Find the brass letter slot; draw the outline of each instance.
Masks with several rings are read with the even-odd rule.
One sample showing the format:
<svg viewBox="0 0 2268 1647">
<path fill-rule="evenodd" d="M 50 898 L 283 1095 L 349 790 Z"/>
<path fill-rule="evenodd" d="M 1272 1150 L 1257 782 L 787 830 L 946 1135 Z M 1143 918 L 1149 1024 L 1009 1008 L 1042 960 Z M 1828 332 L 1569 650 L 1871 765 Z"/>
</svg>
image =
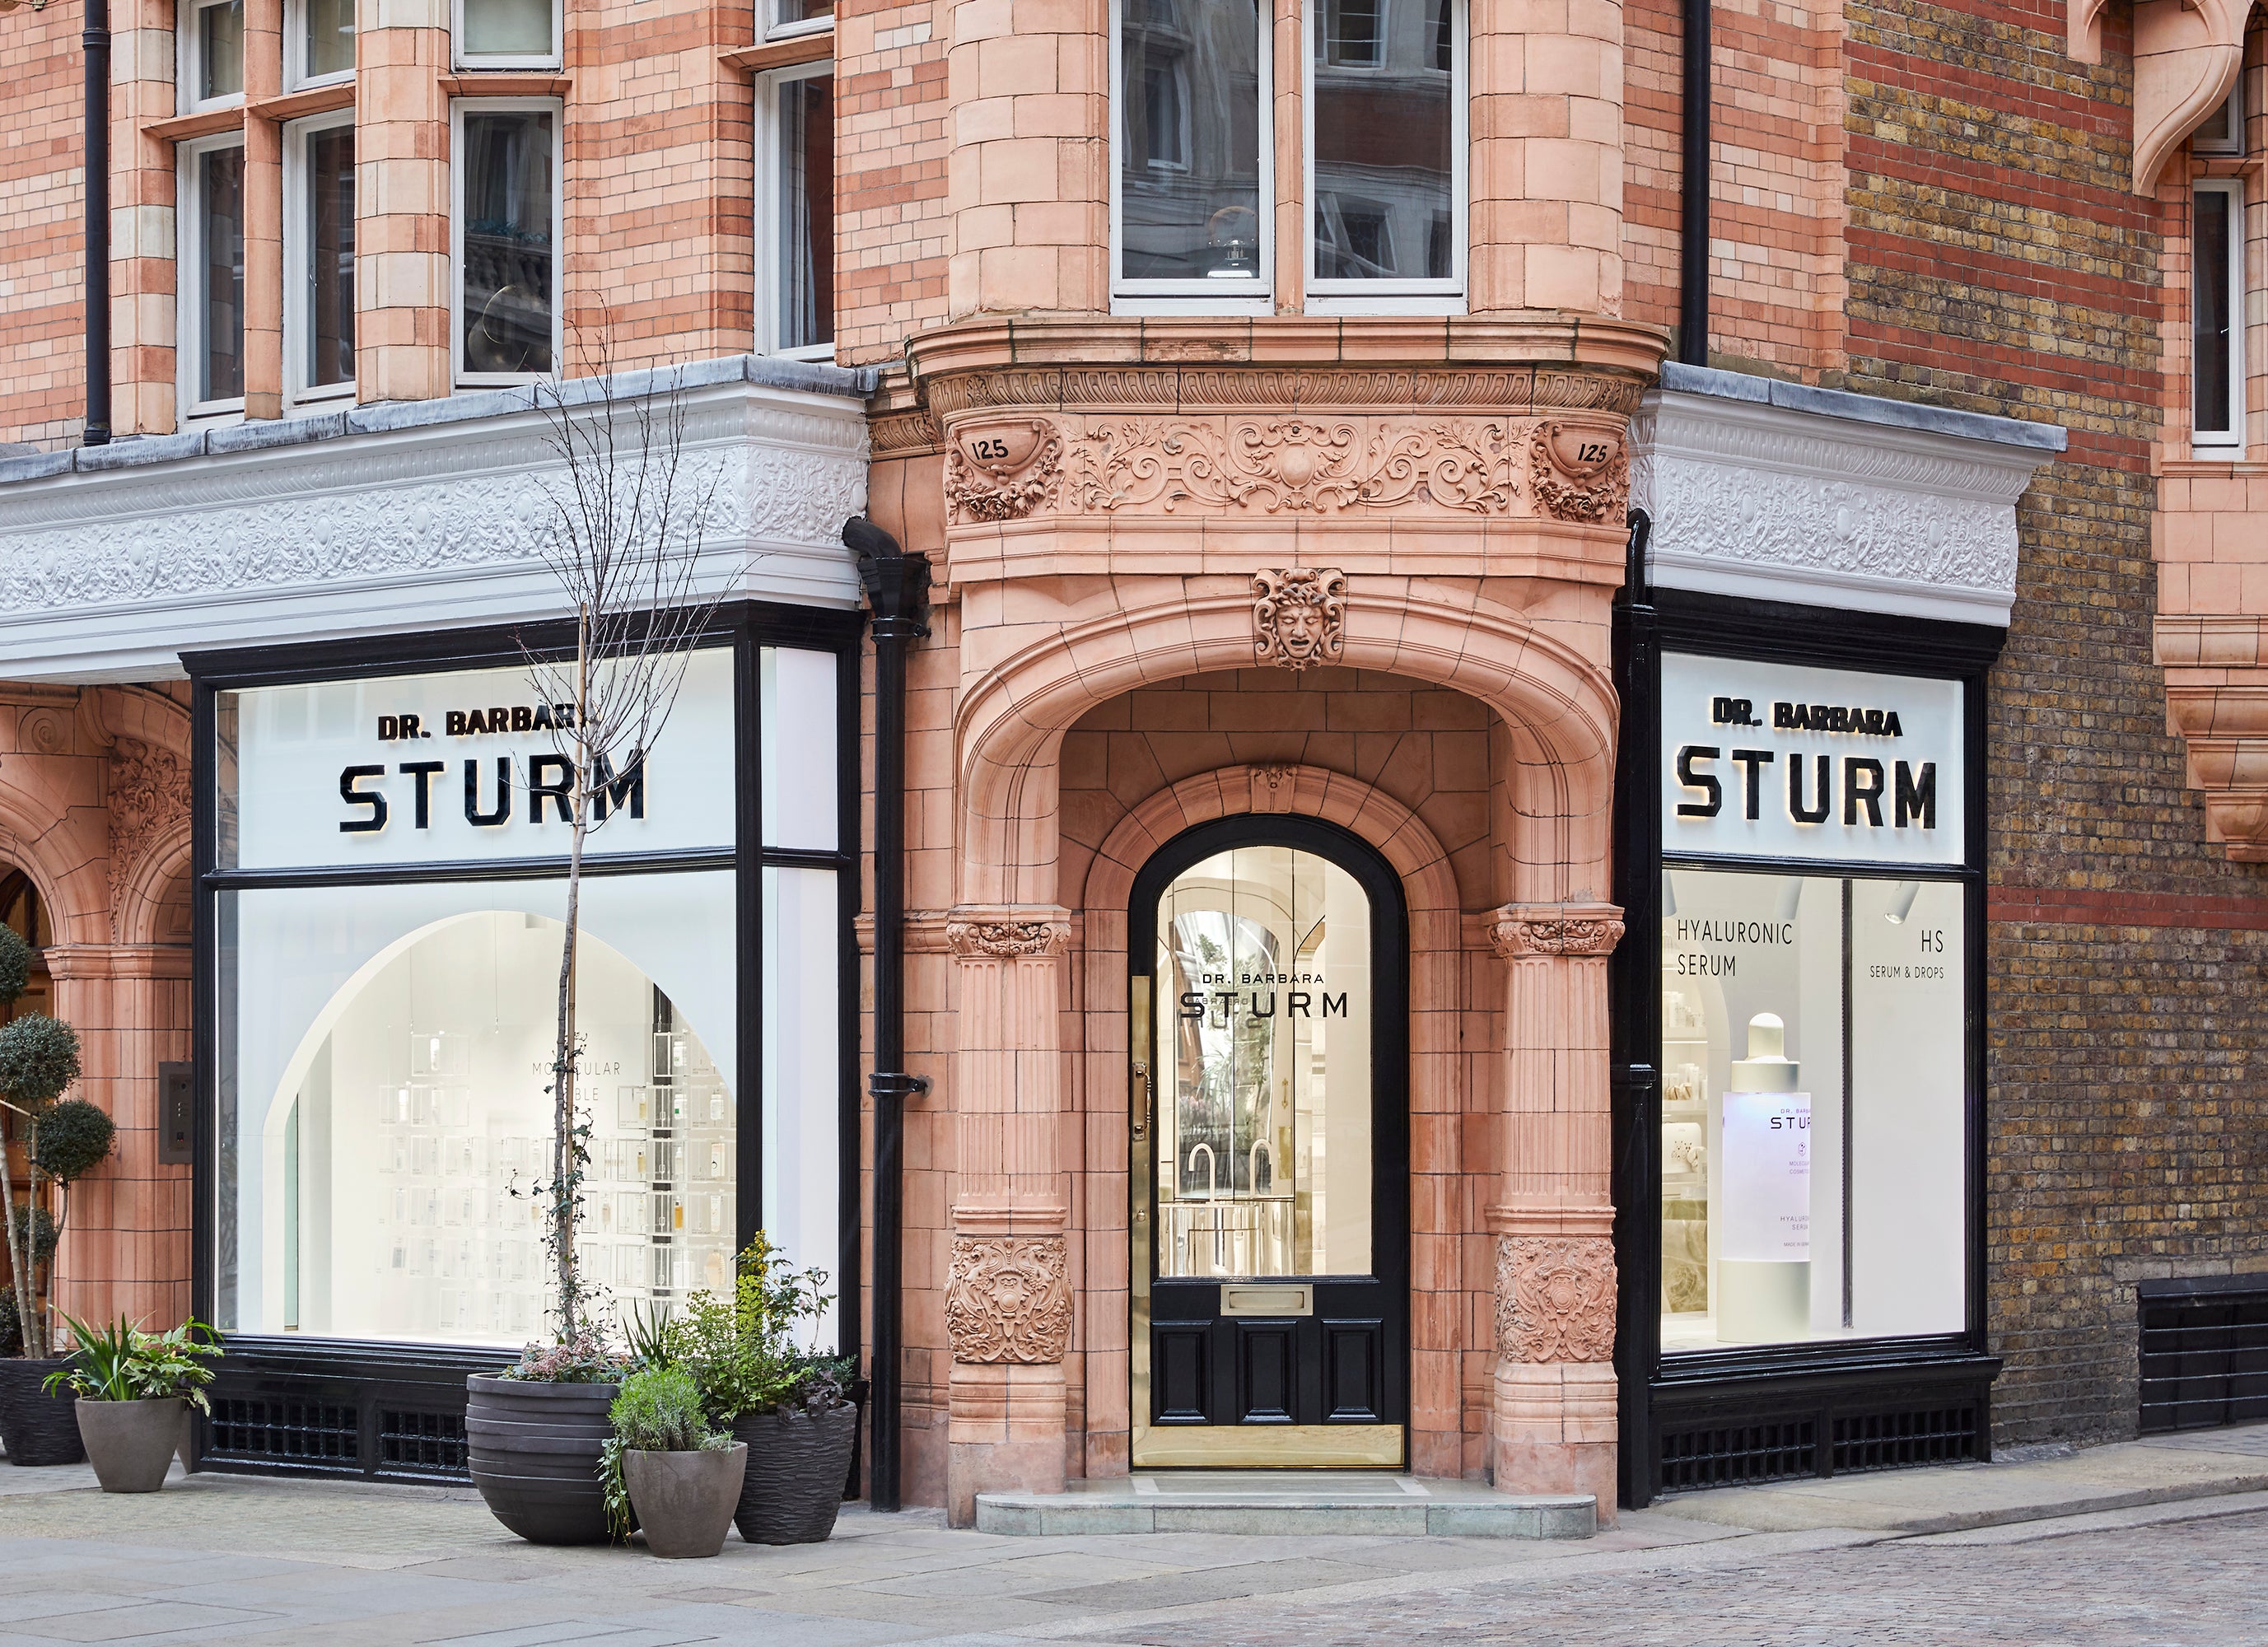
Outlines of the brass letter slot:
<svg viewBox="0 0 2268 1647">
<path fill-rule="evenodd" d="M 1312 1316 L 1314 1302 L 1311 1284 L 1276 1283 L 1225 1283 L 1221 1290 L 1220 1313 L 1225 1316 Z"/>
</svg>

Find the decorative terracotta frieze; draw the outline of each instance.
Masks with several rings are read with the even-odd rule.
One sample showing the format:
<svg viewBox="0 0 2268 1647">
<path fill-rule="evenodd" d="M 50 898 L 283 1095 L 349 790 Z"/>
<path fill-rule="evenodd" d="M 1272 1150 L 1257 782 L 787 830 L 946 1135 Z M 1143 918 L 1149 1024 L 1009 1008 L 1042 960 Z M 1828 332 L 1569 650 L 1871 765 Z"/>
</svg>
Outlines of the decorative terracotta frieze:
<svg viewBox="0 0 2268 1647">
<path fill-rule="evenodd" d="M 1585 523 L 1609 523 L 1622 519 L 1629 496 L 1630 469 L 1626 441 L 1621 430 L 1594 423 L 1549 420 L 1537 424 L 1531 436 L 1530 452 L 1534 496 L 1539 511 L 1559 519 Z"/>
<path fill-rule="evenodd" d="M 151 843 L 164 834 L 186 828 L 191 813 L 190 784 L 187 763 L 173 751 L 122 738 L 115 744 L 111 755 L 108 793 L 110 908 L 114 918 L 123 908 L 133 876 Z"/>
<path fill-rule="evenodd" d="M 961 907 L 948 913 L 945 930 L 947 944 L 954 953 L 965 960 L 1033 958 L 1059 952 L 1066 945 L 1071 929 L 1067 912 L 1058 909 L 1036 909 L 1009 907 L 982 908 Z"/>
<path fill-rule="evenodd" d="M 1298 672 L 1317 663 L 1336 663 L 1343 654 L 1347 580 L 1343 571 L 1334 568 L 1303 569 L 1266 569 L 1254 575 L 1256 661 Z"/>
<path fill-rule="evenodd" d="M 1498 1349 L 1508 1359 L 1526 1363 L 1590 1364 L 1612 1360 L 1616 1321 L 1616 1272 L 1610 1239 L 1602 1237 L 1501 1235 L 1497 1239 L 1495 1307 Z"/>
<path fill-rule="evenodd" d="M 1330 513 L 1357 507 L 1391 508 L 1424 501 L 1447 510 L 1485 515 L 1506 513 L 1519 489 L 1514 470 L 1518 438 L 1506 422 L 1468 419 L 1382 420 L 1369 428 L 1356 421 L 1286 417 L 1221 424 L 1189 420 L 1131 420 L 1092 422 L 1074 444 L 1063 504 L 1073 513 L 1096 514 L 1158 506 L 1169 513 L 1183 504 L 1270 513 Z"/>
<path fill-rule="evenodd" d="M 1604 903 L 1572 903 L 1554 905 L 1508 905 L 1496 910 L 1489 929 L 1491 943 L 1498 954 L 1507 958 L 1603 956 L 1611 952 L 1625 931 L 1620 908 Z"/>
<path fill-rule="evenodd" d="M 1061 1237 L 955 1237 L 945 1301 L 946 1323 L 954 1360 L 967 1364 L 1061 1363 L 1067 1350 L 1073 1322 L 1065 1244 Z"/>
<path fill-rule="evenodd" d="M 1055 424 L 1042 418 L 988 420 L 958 424 L 949 440 L 945 485 L 948 505 L 963 518 L 994 522 L 1023 518 L 1051 496 L 1064 449 L 1064 437 Z"/>
</svg>

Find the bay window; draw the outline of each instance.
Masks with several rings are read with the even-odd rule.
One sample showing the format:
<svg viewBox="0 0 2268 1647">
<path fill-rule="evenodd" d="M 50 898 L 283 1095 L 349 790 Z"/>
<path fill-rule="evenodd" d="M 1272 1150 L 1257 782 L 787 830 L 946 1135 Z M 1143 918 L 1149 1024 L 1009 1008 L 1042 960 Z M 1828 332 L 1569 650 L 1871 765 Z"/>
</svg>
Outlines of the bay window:
<svg viewBox="0 0 2268 1647">
<path fill-rule="evenodd" d="M 453 252 L 457 380 L 475 384 L 522 381 L 553 371 L 558 354 L 557 268 L 559 218 L 557 169 L 558 105 L 548 100 L 484 99 L 460 100 L 453 106 Z"/>
<path fill-rule="evenodd" d="M 1464 241 L 1462 28 L 1458 0 L 1319 0 L 1309 14 L 1312 40 L 1307 99 L 1310 233 L 1308 283 L 1320 308 L 1374 306 L 1379 296 L 1447 296 L 1462 290 Z"/>
<path fill-rule="evenodd" d="M 2237 180 L 2199 181 L 2193 192 L 2192 233 L 2192 441 L 2197 447 L 2242 449 L 2245 442 L 2245 392 L 2242 305 L 2244 289 L 2243 185 Z"/>
<path fill-rule="evenodd" d="M 240 134 L 180 144 L 179 188 L 178 393 L 186 415 L 190 419 L 240 414 L 244 393 L 244 145 Z"/>
<path fill-rule="evenodd" d="M 1265 16 L 1252 0 L 1120 0 L 1115 40 L 1116 99 L 1113 198 L 1116 249 L 1114 290 L 1124 295 L 1230 299 L 1265 306 L 1270 276 L 1272 189 L 1270 148 L 1262 140 L 1271 90 Z"/>
</svg>

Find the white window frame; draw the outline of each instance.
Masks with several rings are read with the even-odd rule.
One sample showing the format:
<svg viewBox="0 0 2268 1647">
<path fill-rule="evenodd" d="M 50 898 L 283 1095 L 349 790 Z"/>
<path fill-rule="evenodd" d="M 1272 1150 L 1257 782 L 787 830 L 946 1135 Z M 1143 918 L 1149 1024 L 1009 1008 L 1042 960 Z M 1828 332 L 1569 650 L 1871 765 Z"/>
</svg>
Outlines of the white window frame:
<svg viewBox="0 0 2268 1647">
<path fill-rule="evenodd" d="M 1379 61 L 1370 64 L 1338 64 L 1332 67 L 1351 72 L 1382 72 L 1386 68 L 1390 39 L 1392 0 L 1374 0 L 1376 9 Z M 1309 26 L 1312 30 L 1314 18 L 1327 8 L 1329 0 L 1314 0 L 1308 8 Z M 1309 38 L 1305 48 L 1312 55 L 1314 41 Z M 1311 75 L 1313 60 L 1312 55 L 1308 59 Z"/>
<path fill-rule="evenodd" d="M 1466 312 L 1469 224 L 1468 67 L 1470 54 L 1467 0 L 1449 0 L 1453 48 L 1449 80 L 1451 179 L 1450 182 L 1452 274 L 1447 277 L 1394 280 L 1324 279 L 1317 276 L 1318 247 L 1314 229 L 1319 201 L 1315 173 L 1316 32 L 1322 26 L 1325 0 L 1310 0 L 1304 9 L 1301 61 L 1304 164 L 1301 236 L 1307 312 L 1320 315 L 1461 314 Z M 1390 53 L 1386 1 L 1381 0 L 1381 48 Z M 1382 74 L 1383 63 L 1377 69 L 1352 68 L 1346 73 Z"/>
<path fill-rule="evenodd" d="M 225 5 L 230 0 L 181 0 L 176 17 L 177 111 L 183 115 L 240 107 L 244 101 L 242 91 L 209 99 L 199 99 L 196 90 L 202 81 L 203 61 L 202 13 L 216 5 Z M 239 62 L 239 82 L 244 66 Z"/>
<path fill-rule="evenodd" d="M 548 54 L 472 54 L 464 48 L 465 32 L 464 11 L 466 0 L 451 0 L 451 37 L 453 66 L 461 69 L 556 69 L 563 64 L 563 0 L 550 0 L 552 48 Z"/>
<path fill-rule="evenodd" d="M 2228 135 L 2223 138 L 2207 139 L 2192 133 L 2191 146 L 2193 153 L 2210 156 L 2241 156 L 2244 151 L 2245 142 L 2243 98 L 2244 77 L 2242 70 L 2221 107 L 2227 117 Z"/>
<path fill-rule="evenodd" d="M 203 155 L 245 146 L 242 131 L 232 131 L 177 143 L 176 273 L 175 288 L 177 425 L 184 430 L 242 421 L 245 407 L 243 395 L 207 401 L 196 398 L 204 350 L 205 304 L 202 300 L 202 275 L 205 264 L 198 176 Z"/>
<path fill-rule="evenodd" d="M 2196 254 L 2194 199 L 2207 194 L 2223 195 L 2231 200 L 2228 273 L 2231 323 L 2228 366 L 2232 400 L 2232 428 L 2225 431 L 2199 430 L 2197 426 L 2195 363 L 2200 346 L 2197 336 L 2193 277 L 2191 287 L 2191 444 L 2195 451 L 2241 454 L 2246 446 L 2249 397 L 2245 370 L 2245 328 L 2248 296 L 2245 279 L 2246 249 L 2244 187 L 2239 179 L 2199 180 L 2192 186 L 2191 250 L 2193 265 Z"/>
<path fill-rule="evenodd" d="M 836 12 L 831 9 L 826 15 L 817 18 L 783 22 L 775 20 L 768 25 L 764 37 L 767 43 L 793 39 L 832 31 L 836 26 Z M 777 12 L 780 0 L 759 0 L 768 12 Z"/>
<path fill-rule="evenodd" d="M 314 116 L 285 125 L 283 133 L 284 195 L 284 205 L 283 226 L 284 393 L 287 407 L 297 408 L 353 401 L 357 388 L 355 380 L 313 386 L 306 381 L 307 343 L 313 321 L 309 305 L 311 247 L 308 232 L 311 180 L 307 162 L 308 140 L 326 131 L 355 128 L 355 111 L 349 109 Z"/>
<path fill-rule="evenodd" d="M 756 352 L 784 358 L 832 363 L 836 353 L 835 342 L 788 349 L 780 347 L 781 273 L 784 248 L 781 223 L 784 193 L 784 151 L 780 129 L 781 89 L 788 85 L 835 75 L 836 66 L 831 58 L 789 67 L 759 77 L 755 89 L 760 171 L 755 191 L 761 219 L 756 237 L 762 274 L 758 282 L 755 337 Z"/>
<path fill-rule="evenodd" d="M 303 73 L 310 41 L 307 0 L 284 0 L 284 82 L 287 90 L 295 91 L 353 82 L 357 73 L 356 67 L 318 76 Z M 354 41 L 357 61 L 359 56 L 359 20 Z"/>
<path fill-rule="evenodd" d="M 1108 10 L 1109 198 L 1109 276 L 1112 312 L 1122 314 L 1178 314 L 1263 315 L 1272 313 L 1276 272 L 1273 11 L 1268 0 L 1257 5 L 1257 216 L 1260 236 L 1258 275 L 1249 281 L 1130 279 L 1121 275 L 1123 244 L 1123 164 L 1128 150 L 1123 53 L 1123 0 L 1111 0 Z"/>
<path fill-rule="evenodd" d="M 461 388 L 486 388 L 539 381 L 562 371 L 564 247 L 562 227 L 565 184 L 563 171 L 563 106 L 561 99 L 549 98 L 473 97 L 450 100 L 450 342 L 453 386 Z M 553 184 L 551 244 L 554 261 L 552 305 L 552 373 L 480 373 L 467 371 L 463 358 L 464 168 L 467 149 L 463 129 L 464 114 L 469 113 L 547 112 L 552 115 Z"/>
</svg>

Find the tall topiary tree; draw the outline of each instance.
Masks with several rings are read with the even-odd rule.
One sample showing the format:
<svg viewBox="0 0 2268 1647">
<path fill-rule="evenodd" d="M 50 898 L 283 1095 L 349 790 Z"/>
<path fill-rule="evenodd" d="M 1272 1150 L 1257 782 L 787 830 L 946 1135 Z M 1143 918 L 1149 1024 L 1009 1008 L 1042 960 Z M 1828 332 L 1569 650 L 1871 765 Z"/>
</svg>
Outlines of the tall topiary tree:
<svg viewBox="0 0 2268 1647">
<path fill-rule="evenodd" d="M 41 1285 L 41 1260 L 37 1249 L 42 1223 L 57 1225 L 45 1205 L 50 1182 L 69 1183 L 41 1163 L 38 1129 L 81 1073 L 80 1040 L 71 1027 L 43 1014 L 30 1013 L 0 1026 L 0 1220 L 5 1226 L 23 1354 L 37 1358 L 50 1354 L 54 1333 L 44 1305 L 48 1287 Z M 12 1007 L 29 984 L 29 945 L 10 929 L 0 927 L 0 1008 Z M 6 1152 L 11 1136 L 28 1144 L 29 1202 L 20 1223 Z M 83 1117 L 67 1119 L 57 1135 L 59 1158 L 74 1164 L 84 1158 L 92 1136 Z M 78 1169 L 82 1175 L 109 1150 L 106 1136 L 101 1151 Z M 52 1254 L 44 1266 L 51 1282 Z"/>
</svg>

